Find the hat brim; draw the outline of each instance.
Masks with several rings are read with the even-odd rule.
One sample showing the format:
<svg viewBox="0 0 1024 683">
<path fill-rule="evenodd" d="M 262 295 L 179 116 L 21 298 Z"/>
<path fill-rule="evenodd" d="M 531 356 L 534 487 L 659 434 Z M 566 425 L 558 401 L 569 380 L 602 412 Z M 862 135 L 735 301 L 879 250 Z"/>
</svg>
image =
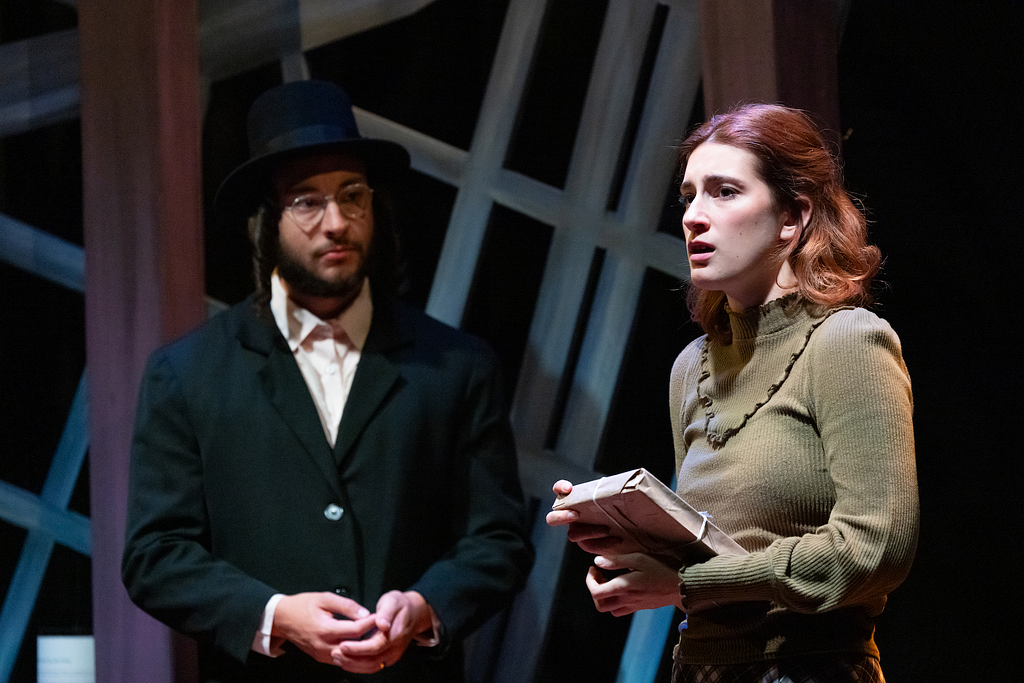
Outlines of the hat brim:
<svg viewBox="0 0 1024 683">
<path fill-rule="evenodd" d="M 288 161 L 316 154 L 331 153 L 342 153 L 351 154 L 359 158 L 366 164 L 368 177 L 371 182 L 393 182 L 401 178 L 409 169 L 410 159 L 407 149 L 391 141 L 369 138 L 360 138 L 321 143 L 271 152 L 252 158 L 231 172 L 222 182 L 215 196 L 214 209 L 226 219 L 248 218 L 270 194 L 270 180 L 274 170 Z"/>
</svg>

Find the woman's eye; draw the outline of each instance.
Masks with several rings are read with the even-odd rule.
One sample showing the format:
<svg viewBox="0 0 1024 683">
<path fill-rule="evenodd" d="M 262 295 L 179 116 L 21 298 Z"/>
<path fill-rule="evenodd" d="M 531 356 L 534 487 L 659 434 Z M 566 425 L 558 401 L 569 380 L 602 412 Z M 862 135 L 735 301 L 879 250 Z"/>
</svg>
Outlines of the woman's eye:
<svg viewBox="0 0 1024 683">
<path fill-rule="evenodd" d="M 732 197 L 738 194 L 737 190 L 733 188 L 727 187 L 722 187 L 719 191 L 719 196 L 726 198 Z"/>
<path fill-rule="evenodd" d="M 688 208 L 692 202 L 695 196 L 686 194 L 678 196 L 678 203 L 684 210 Z"/>
</svg>

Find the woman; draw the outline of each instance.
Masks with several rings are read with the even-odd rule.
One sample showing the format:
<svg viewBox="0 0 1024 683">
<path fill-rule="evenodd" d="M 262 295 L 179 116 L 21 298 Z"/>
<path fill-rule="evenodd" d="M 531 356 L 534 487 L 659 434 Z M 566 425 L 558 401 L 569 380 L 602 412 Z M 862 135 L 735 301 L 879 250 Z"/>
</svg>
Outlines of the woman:
<svg viewBox="0 0 1024 683">
<path fill-rule="evenodd" d="M 671 373 L 670 402 L 680 496 L 697 509 L 711 511 L 715 523 L 750 553 L 744 556 L 720 556 L 692 566 L 668 567 L 642 554 L 617 555 L 609 529 L 574 523 L 575 512 L 551 512 L 549 525 L 570 524 L 569 538 L 597 556 L 586 581 L 598 609 L 618 615 L 674 603 L 689 615 L 674 656 L 673 682 L 883 681 L 872 630 L 889 592 L 904 580 L 916 549 L 918 516 L 910 383 L 897 337 L 888 324 L 863 308 L 880 261 L 879 251 L 866 243 L 866 222 L 842 187 L 841 171 L 809 117 L 799 111 L 773 105 L 747 105 L 711 119 L 681 143 L 683 223 L 690 264 L 689 304 L 692 316 L 706 332 L 681 352 Z M 607 579 L 600 569 L 633 570 Z M 572 485 L 560 480 L 553 489 L 566 494 Z"/>
</svg>

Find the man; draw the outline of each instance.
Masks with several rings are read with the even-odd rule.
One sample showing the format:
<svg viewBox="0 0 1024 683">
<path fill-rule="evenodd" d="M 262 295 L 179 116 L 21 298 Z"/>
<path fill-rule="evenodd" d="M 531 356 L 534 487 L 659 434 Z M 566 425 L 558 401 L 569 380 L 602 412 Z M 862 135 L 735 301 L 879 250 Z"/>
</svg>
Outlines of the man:
<svg viewBox="0 0 1024 683">
<path fill-rule="evenodd" d="M 248 213 L 255 250 L 256 294 L 192 334 L 152 355 L 142 382 L 132 454 L 128 526 L 122 576 L 133 600 L 150 614 L 200 641 L 200 674 L 204 681 L 349 681 L 371 673 L 376 681 L 461 681 L 461 639 L 504 604 L 523 583 L 532 562 L 511 433 L 496 376 L 496 358 L 485 345 L 395 300 L 394 238 L 384 194 L 408 166 L 408 152 L 391 142 L 360 138 L 347 95 L 332 84 L 309 81 L 275 87 L 255 102 L 248 118 L 251 158 L 224 181 L 215 203 L 229 214 Z"/>
</svg>

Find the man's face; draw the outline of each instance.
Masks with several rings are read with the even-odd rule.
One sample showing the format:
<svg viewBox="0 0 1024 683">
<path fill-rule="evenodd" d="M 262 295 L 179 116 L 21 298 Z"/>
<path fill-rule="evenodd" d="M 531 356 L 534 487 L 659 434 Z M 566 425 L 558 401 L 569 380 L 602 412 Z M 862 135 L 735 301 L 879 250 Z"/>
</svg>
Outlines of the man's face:
<svg viewBox="0 0 1024 683">
<path fill-rule="evenodd" d="M 343 297 L 353 295 L 360 288 L 367 273 L 374 230 L 372 206 L 367 207 L 364 215 L 354 218 L 345 215 L 335 200 L 327 202 L 322 219 L 312 225 L 301 225 L 291 210 L 283 210 L 279 223 L 280 254 L 278 272 L 290 288 L 307 295 L 326 297 Z M 280 207 L 291 207 L 297 198 L 305 197 L 311 200 L 340 196 L 346 189 L 358 184 L 367 185 L 365 164 L 357 158 L 342 154 L 321 154 L 296 160 L 286 164 L 276 171 L 273 178 L 275 197 Z"/>
</svg>

